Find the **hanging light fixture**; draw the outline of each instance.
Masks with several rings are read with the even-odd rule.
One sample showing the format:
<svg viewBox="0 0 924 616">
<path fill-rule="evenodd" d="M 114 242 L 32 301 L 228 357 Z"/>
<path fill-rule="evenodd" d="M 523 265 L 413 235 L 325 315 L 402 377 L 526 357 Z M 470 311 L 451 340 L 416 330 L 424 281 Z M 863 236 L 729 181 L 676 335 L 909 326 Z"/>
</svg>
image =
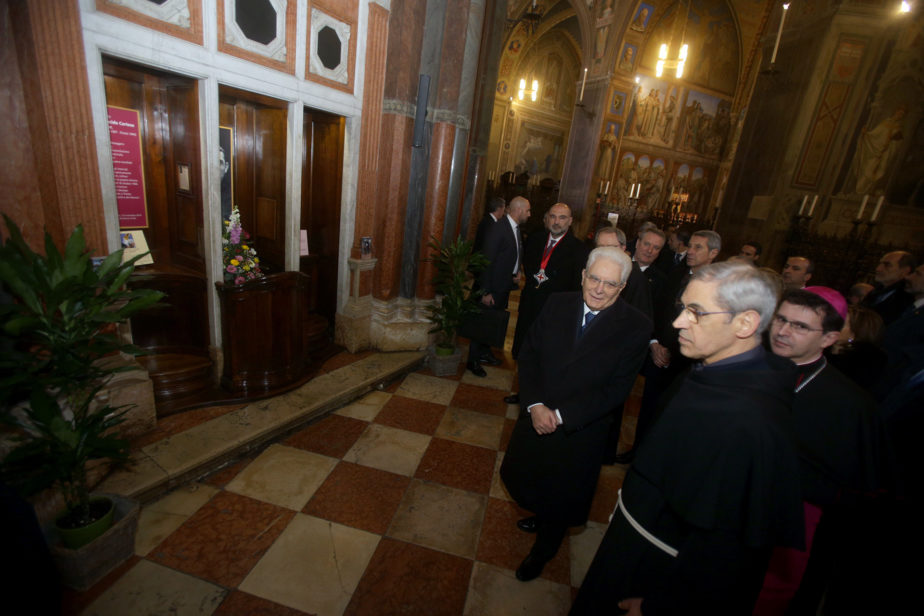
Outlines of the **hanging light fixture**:
<svg viewBox="0 0 924 616">
<path fill-rule="evenodd" d="M 522 23 L 531 37 L 537 30 L 542 18 L 542 7 L 538 6 L 536 0 L 531 0 L 531 2 L 527 3 L 519 17 L 514 19 L 507 18 L 507 27 L 513 29 L 518 24 Z"/>
<path fill-rule="evenodd" d="M 679 11 L 685 7 L 681 1 L 678 13 L 671 28 L 671 35 L 668 43 L 662 43 L 659 48 L 658 59 L 656 63 L 656 76 L 660 78 L 663 74 L 665 69 L 675 69 L 675 75 L 678 79 L 682 78 L 689 51 L 688 44 L 684 43 L 685 30 L 689 11 L 689 5 L 688 3 L 682 17 L 682 24 L 680 36 L 680 46 L 676 59 L 670 59 L 669 55 L 674 43 L 675 35 L 680 18 Z"/>
<path fill-rule="evenodd" d="M 539 82 L 535 79 L 532 80 L 532 88 L 527 90 L 527 81 L 525 78 L 521 78 L 519 82 L 518 95 L 518 99 L 522 101 L 528 96 L 532 102 L 536 102 L 539 88 Z"/>
</svg>

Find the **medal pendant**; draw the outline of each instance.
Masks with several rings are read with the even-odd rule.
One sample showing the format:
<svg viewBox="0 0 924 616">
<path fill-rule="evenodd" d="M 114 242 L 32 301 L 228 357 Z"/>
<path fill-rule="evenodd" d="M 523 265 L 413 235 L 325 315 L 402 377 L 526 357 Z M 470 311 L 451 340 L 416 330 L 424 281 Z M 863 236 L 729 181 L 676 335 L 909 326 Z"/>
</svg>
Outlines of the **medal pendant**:
<svg viewBox="0 0 924 616">
<path fill-rule="evenodd" d="M 549 279 L 545 274 L 544 269 L 540 269 L 534 276 L 537 282 L 537 288 L 543 283 Z"/>
</svg>

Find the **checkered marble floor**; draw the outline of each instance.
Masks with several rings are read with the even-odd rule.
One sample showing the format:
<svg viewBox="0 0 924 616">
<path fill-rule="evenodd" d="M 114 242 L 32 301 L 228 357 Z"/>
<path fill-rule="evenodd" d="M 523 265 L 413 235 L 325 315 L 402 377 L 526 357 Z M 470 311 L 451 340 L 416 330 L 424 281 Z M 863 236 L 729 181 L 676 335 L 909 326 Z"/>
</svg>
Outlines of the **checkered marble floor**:
<svg viewBox="0 0 924 616">
<path fill-rule="evenodd" d="M 407 375 L 383 391 L 375 391 L 249 457 L 147 504 L 140 515 L 135 557 L 85 594 L 67 594 L 65 613 L 139 616 L 144 614 L 289 615 L 455 615 L 565 615 L 602 536 L 624 474 L 623 466 L 604 466 L 588 525 L 572 532 L 540 578 L 525 584 L 516 580 L 513 573 L 530 548 L 534 537 L 516 529 L 515 520 L 529 514 L 510 500 L 497 474 L 518 409 L 502 400 L 515 387 L 513 363 L 508 352 L 503 366 L 486 368 L 489 376 L 480 379 L 462 370 L 452 377 L 437 377 L 425 369 Z M 627 404 L 622 438 L 632 436 L 638 404 L 638 391 Z"/>
</svg>

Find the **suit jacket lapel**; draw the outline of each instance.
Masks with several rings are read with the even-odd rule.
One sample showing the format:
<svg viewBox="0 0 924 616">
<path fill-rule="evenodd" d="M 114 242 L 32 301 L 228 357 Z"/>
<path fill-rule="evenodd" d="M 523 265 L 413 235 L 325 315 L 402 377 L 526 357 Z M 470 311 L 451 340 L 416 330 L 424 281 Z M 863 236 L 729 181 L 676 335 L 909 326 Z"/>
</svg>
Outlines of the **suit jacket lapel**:
<svg viewBox="0 0 924 616">
<path fill-rule="evenodd" d="M 583 299 L 579 303 L 579 311 L 578 318 L 573 321 L 575 325 L 574 336 L 575 342 L 572 352 L 564 363 L 570 363 L 578 360 L 601 345 L 609 342 L 609 338 L 615 333 L 624 315 L 624 303 L 618 298 L 614 305 L 598 314 L 584 334 L 579 336 L 583 320 Z"/>
</svg>

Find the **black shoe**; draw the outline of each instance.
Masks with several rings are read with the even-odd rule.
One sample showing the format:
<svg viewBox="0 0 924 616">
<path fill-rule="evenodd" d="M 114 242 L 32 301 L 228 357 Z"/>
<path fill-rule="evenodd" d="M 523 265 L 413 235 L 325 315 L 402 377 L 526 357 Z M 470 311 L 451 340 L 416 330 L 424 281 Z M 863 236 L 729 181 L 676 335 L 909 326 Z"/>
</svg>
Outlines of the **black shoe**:
<svg viewBox="0 0 924 616">
<path fill-rule="evenodd" d="M 508 404 L 518 404 L 519 402 L 519 397 L 518 393 L 514 393 L 503 398 L 504 402 Z"/>
<path fill-rule="evenodd" d="M 535 556 L 531 552 L 522 562 L 516 571 L 516 576 L 518 580 L 526 582 L 537 578 L 542 572 L 547 561 L 541 558 Z"/>
<path fill-rule="evenodd" d="M 479 358 L 479 363 L 495 366 L 501 365 L 504 361 L 500 359 L 491 354 L 487 354 Z"/>
<path fill-rule="evenodd" d="M 467 369 L 471 371 L 475 376 L 482 377 L 486 377 L 487 375 L 486 371 L 477 363 L 468 362 L 467 365 Z"/>
<path fill-rule="evenodd" d="M 519 529 L 525 532 L 530 533 L 537 533 L 539 524 L 536 516 L 531 516 L 529 517 L 518 520 L 516 524 Z"/>
<path fill-rule="evenodd" d="M 630 464 L 634 461 L 635 449 L 633 448 L 623 453 L 616 455 L 613 459 L 613 464 Z"/>
</svg>

